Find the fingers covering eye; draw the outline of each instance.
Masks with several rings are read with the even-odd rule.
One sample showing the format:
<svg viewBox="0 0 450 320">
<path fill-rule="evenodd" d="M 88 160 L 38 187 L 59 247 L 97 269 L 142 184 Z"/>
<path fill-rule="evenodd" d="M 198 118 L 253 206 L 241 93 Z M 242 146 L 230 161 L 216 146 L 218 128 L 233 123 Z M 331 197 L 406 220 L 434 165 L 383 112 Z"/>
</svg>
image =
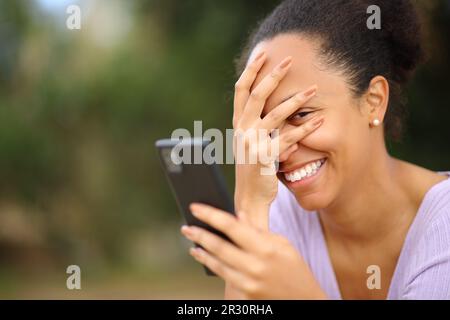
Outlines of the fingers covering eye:
<svg viewBox="0 0 450 320">
<path fill-rule="evenodd" d="M 324 120 L 323 116 L 315 116 L 300 126 L 283 133 L 278 136 L 271 142 L 278 145 L 279 154 L 282 154 L 284 152 L 295 143 L 303 139 L 319 127 L 320 127 Z"/>
<path fill-rule="evenodd" d="M 279 127 L 283 121 L 284 121 L 303 105 L 312 98 L 316 94 L 317 90 L 317 86 L 315 85 L 309 88 L 305 91 L 297 94 L 281 104 L 266 115 L 262 121 L 261 128 L 268 130 Z"/>
</svg>

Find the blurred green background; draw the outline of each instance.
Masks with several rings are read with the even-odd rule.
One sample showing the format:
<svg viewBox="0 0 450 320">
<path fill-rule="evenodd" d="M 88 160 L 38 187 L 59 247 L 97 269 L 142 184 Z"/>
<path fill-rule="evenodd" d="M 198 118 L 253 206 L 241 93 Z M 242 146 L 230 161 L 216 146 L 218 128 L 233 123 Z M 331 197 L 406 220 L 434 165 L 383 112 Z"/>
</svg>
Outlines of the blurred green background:
<svg viewBox="0 0 450 320">
<path fill-rule="evenodd" d="M 220 280 L 204 276 L 202 268 L 189 257 L 186 249 L 191 245 L 178 234 L 182 220 L 161 170 L 153 145 L 156 139 L 168 137 L 175 128 L 193 129 L 193 120 L 203 120 L 203 128 L 231 128 L 232 96 L 235 79 L 233 62 L 255 23 L 271 10 L 279 1 L 205 0 L 34 0 L 0 0 L 0 298 L 222 298 L 223 285 Z M 419 71 L 408 91 L 410 114 L 407 134 L 402 144 L 389 144 L 394 155 L 434 170 L 450 170 L 449 129 L 450 108 L 448 92 L 450 68 L 450 1 L 425 0 L 418 3 L 426 25 L 426 43 L 431 58 Z M 82 14 L 82 30 L 66 29 L 66 9 L 69 4 L 79 4 Z M 81 290 L 67 290 L 66 285 L 66 266 L 78 264 L 82 271 Z M 233 167 L 224 166 L 231 192 L 233 183 Z"/>
</svg>

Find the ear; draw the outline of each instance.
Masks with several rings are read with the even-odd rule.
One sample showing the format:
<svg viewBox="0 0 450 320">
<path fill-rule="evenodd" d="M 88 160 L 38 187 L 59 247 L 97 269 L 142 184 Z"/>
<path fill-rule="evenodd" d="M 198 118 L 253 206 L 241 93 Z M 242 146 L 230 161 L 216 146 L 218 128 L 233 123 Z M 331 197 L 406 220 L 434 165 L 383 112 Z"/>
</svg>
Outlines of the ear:
<svg viewBox="0 0 450 320">
<path fill-rule="evenodd" d="M 384 119 L 387 110 L 389 99 L 389 84 L 386 78 L 382 76 L 375 76 L 371 81 L 364 97 L 365 103 L 367 107 L 367 111 L 368 121 L 371 125 L 376 118 L 382 123 Z"/>
</svg>

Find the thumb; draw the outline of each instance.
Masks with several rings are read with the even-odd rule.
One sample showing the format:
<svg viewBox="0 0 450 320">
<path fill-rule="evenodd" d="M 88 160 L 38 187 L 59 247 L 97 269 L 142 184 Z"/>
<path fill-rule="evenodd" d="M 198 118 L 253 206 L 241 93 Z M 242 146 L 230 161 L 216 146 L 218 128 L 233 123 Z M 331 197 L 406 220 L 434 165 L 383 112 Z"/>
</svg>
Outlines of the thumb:
<svg viewBox="0 0 450 320">
<path fill-rule="evenodd" d="M 247 214 L 242 210 L 238 210 L 236 214 L 238 219 L 246 224 L 249 224 L 250 220 Z"/>
</svg>

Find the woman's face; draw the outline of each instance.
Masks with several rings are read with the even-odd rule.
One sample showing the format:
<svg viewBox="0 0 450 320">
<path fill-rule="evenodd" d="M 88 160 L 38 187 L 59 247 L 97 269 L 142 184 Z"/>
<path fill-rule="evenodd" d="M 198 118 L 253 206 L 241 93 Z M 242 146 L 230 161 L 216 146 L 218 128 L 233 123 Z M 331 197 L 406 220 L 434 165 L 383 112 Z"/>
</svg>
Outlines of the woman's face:
<svg viewBox="0 0 450 320">
<path fill-rule="evenodd" d="M 317 94 L 288 119 L 280 129 L 281 133 L 300 125 L 314 115 L 324 115 L 324 122 L 318 129 L 301 141 L 297 142 L 298 147 L 284 162 L 280 163 L 278 177 L 295 195 L 302 207 L 308 210 L 322 209 L 331 206 L 343 196 L 351 196 L 353 188 L 364 178 L 371 156 L 371 147 L 374 143 L 375 136 L 370 132 L 369 121 L 362 98 L 355 98 L 343 74 L 322 64 L 316 53 L 317 45 L 313 40 L 297 35 L 279 35 L 273 39 L 262 42 L 256 46 L 251 55 L 250 60 L 261 51 L 265 51 L 267 55 L 267 60 L 256 80 L 252 89 L 280 62 L 287 56 L 292 56 L 293 62 L 291 69 L 267 101 L 263 112 L 263 116 L 275 108 L 284 100 L 314 84 L 318 86 Z M 312 171 L 313 175 L 304 179 L 295 181 L 302 174 L 301 167 L 306 171 Z M 321 164 L 316 161 L 325 161 L 317 171 L 311 163 Z M 304 165 L 311 164 L 309 169 Z"/>
</svg>

